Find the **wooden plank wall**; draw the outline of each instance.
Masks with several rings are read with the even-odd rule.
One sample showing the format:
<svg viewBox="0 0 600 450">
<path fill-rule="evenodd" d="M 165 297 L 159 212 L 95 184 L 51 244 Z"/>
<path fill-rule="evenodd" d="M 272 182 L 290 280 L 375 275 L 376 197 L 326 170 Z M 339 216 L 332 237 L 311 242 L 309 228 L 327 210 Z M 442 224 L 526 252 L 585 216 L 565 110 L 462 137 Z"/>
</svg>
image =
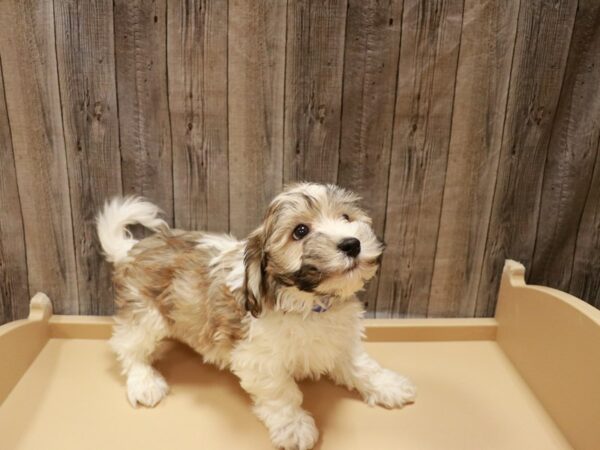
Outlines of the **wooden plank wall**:
<svg viewBox="0 0 600 450">
<path fill-rule="evenodd" d="M 360 193 L 377 229 L 388 245 L 379 275 L 362 295 L 372 317 L 435 316 L 487 316 L 493 313 L 503 259 L 516 258 L 526 265 L 530 282 L 557 287 L 600 307 L 600 11 L 598 1 L 490 0 L 257 0 L 250 2 L 239 0 L 6 0 L 0 3 L 0 323 L 27 316 L 29 296 L 39 290 L 49 293 L 58 313 L 110 314 L 113 308 L 109 266 L 100 259 L 93 218 L 105 199 L 116 194 L 142 194 L 160 205 L 170 223 L 183 228 L 230 231 L 241 238 L 257 225 L 269 200 L 287 183 L 299 179 L 338 183 Z"/>
</svg>

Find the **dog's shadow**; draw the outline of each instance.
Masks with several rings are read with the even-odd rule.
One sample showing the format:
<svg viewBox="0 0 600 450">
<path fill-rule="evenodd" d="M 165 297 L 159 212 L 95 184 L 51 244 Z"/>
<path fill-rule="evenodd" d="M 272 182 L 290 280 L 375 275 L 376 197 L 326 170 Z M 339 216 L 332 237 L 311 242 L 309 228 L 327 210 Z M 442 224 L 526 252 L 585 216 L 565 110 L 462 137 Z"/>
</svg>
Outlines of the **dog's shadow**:
<svg viewBox="0 0 600 450">
<path fill-rule="evenodd" d="M 160 356 L 154 365 L 164 376 L 171 388 L 169 396 L 182 395 L 191 395 L 199 407 L 207 407 L 219 412 L 225 420 L 231 416 L 231 424 L 236 433 L 243 433 L 246 428 L 263 426 L 253 415 L 251 411 L 252 404 L 249 395 L 241 388 L 238 378 L 227 370 L 220 370 L 214 366 L 203 362 L 201 356 L 185 345 L 173 342 L 166 342 Z M 322 437 L 331 418 L 335 414 L 340 402 L 346 400 L 362 401 L 358 395 L 334 384 L 326 378 L 318 381 L 303 381 L 299 385 L 304 395 L 303 407 L 312 414 L 320 433 L 319 440 L 314 448 L 321 449 Z M 109 370 L 113 378 L 118 379 L 125 389 L 124 380 L 120 374 L 115 360 Z M 247 420 L 240 423 L 240 408 L 245 408 Z M 234 409 L 236 414 L 230 414 Z M 168 396 L 165 400 L 170 401 Z"/>
<path fill-rule="evenodd" d="M 334 417 L 342 401 L 350 401 L 363 402 L 358 394 L 336 385 L 330 379 L 325 378 L 318 381 L 304 381 L 300 383 L 300 388 L 304 394 L 304 399 L 303 406 L 315 419 L 316 425 L 319 430 L 319 439 L 314 449 L 321 449 L 323 437 L 327 435 L 327 429 L 332 417 Z"/>
</svg>

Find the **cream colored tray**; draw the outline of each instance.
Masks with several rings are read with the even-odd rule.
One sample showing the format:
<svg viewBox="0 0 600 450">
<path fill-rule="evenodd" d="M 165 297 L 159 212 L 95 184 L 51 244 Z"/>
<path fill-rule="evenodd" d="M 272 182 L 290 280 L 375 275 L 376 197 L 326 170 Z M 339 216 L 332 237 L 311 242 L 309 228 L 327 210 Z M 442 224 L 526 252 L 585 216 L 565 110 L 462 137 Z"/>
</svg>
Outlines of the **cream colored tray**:
<svg viewBox="0 0 600 450">
<path fill-rule="evenodd" d="M 398 411 L 370 407 L 360 401 L 359 397 L 324 380 L 301 384 L 305 395 L 304 407 L 314 415 L 321 436 L 316 449 L 376 449 L 461 450 L 508 449 L 513 450 L 600 449 L 600 311 L 569 295 L 549 288 L 524 285 L 524 267 L 508 260 L 504 270 L 495 319 L 367 320 L 367 349 L 383 364 L 413 378 L 419 389 L 418 402 Z M 200 357 L 181 345 L 172 343 L 158 366 L 171 386 L 171 392 L 155 409 L 133 409 L 126 400 L 124 382 L 106 342 L 111 330 L 111 318 L 52 315 L 50 303 L 46 296 L 38 293 L 32 300 L 30 318 L 0 326 L 0 449 L 13 449 L 145 449 L 271 449 L 266 430 L 251 413 L 250 402 L 233 375 L 202 363 Z"/>
</svg>

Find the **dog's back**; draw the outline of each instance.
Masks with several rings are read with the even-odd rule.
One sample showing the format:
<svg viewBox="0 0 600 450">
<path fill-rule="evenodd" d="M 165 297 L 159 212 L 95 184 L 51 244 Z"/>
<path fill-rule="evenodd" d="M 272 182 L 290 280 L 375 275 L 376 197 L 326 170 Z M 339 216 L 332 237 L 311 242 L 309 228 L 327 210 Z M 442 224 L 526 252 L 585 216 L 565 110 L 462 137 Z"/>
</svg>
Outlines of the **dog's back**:
<svg viewBox="0 0 600 450">
<path fill-rule="evenodd" d="M 107 260 L 114 264 L 113 280 L 115 291 L 117 325 L 111 343 L 118 355 L 125 355 L 134 343 L 147 341 L 149 348 L 162 338 L 173 337 L 185 342 L 210 361 L 222 367 L 227 365 L 231 346 L 242 335 L 243 300 L 224 287 L 232 281 L 227 276 L 238 272 L 240 286 L 244 271 L 235 270 L 243 258 L 243 244 L 228 236 L 202 232 L 172 229 L 159 217 L 160 208 L 139 198 L 115 198 L 107 203 L 97 219 L 98 235 Z M 126 226 L 141 224 L 155 233 L 141 240 L 134 238 Z"/>
</svg>

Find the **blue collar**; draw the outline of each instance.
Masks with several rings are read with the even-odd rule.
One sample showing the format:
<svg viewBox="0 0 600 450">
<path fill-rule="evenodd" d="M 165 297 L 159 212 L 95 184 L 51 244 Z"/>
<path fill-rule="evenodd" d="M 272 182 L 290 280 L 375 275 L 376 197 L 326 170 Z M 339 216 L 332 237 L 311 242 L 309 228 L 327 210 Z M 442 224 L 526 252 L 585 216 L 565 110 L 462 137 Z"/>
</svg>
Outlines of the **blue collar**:
<svg viewBox="0 0 600 450">
<path fill-rule="evenodd" d="M 320 313 L 326 312 L 330 308 L 332 299 L 332 296 L 328 295 L 323 295 L 319 298 L 320 302 L 315 304 L 312 309 L 311 311 L 313 312 Z"/>
<path fill-rule="evenodd" d="M 312 308 L 312 312 L 320 313 L 325 312 L 329 309 L 328 307 L 324 307 L 318 304 Z"/>
</svg>

